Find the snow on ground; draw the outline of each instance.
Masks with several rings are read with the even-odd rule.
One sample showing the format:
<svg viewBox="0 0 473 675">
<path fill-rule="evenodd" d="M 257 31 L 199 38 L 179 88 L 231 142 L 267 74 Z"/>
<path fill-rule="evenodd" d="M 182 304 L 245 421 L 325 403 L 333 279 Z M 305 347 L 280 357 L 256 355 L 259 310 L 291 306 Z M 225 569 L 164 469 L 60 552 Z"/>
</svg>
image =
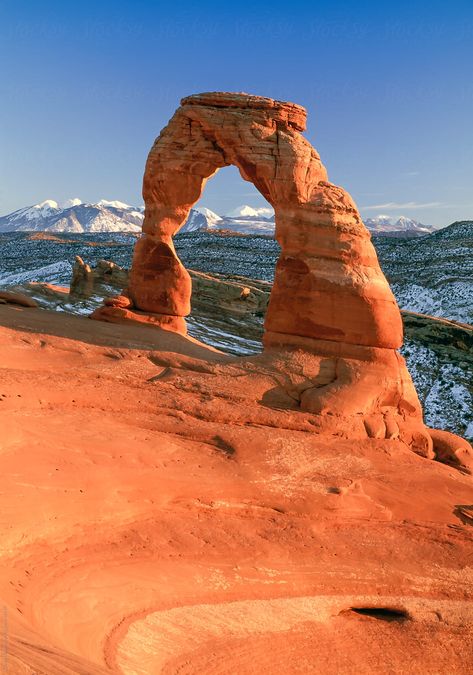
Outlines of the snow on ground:
<svg viewBox="0 0 473 675">
<path fill-rule="evenodd" d="M 443 359 L 433 350 L 410 341 L 406 340 L 401 352 L 406 359 L 407 365 L 415 384 L 418 395 L 424 409 L 424 418 L 427 425 L 436 428 L 446 429 L 463 435 L 473 441 L 473 398 L 471 393 L 472 379 L 471 381 L 472 368 L 471 363 L 461 362 L 454 364 Z"/>
<path fill-rule="evenodd" d="M 23 233 L 0 234 L 0 287 L 8 287 L 35 281 L 69 285 L 75 254 L 94 265 L 101 258 L 110 259 L 125 267 L 131 264 L 132 247 L 137 235 L 123 234 L 79 234 L 63 241 L 33 240 Z M 434 427 L 447 429 L 473 439 L 473 357 L 465 350 L 421 343 L 407 339 L 403 351 L 420 398 L 424 406 L 426 423 Z M 390 274 L 397 276 L 393 288 L 401 307 L 420 312 L 472 323 L 473 281 L 451 275 L 455 265 L 457 246 L 443 260 L 441 243 L 435 248 L 436 266 L 427 262 L 422 269 L 416 262 L 422 258 L 424 247 L 389 242 L 382 245 L 381 263 L 387 266 Z M 240 275 L 272 281 L 279 248 L 274 240 L 261 237 L 222 237 L 202 232 L 176 236 L 175 242 L 178 253 L 186 267 L 211 273 Z M 208 323 L 196 315 L 189 318 L 189 330 L 192 335 L 221 349 L 240 354 L 258 351 L 261 347 L 258 341 L 238 335 L 238 318 L 234 326 L 221 316 Z M 80 305 L 70 305 L 66 299 L 57 306 L 58 310 L 88 314 L 102 298 L 92 298 Z M 466 258 L 462 258 L 461 273 L 465 276 Z M 416 280 L 413 271 L 419 267 L 421 271 Z M 412 261 L 412 252 L 416 252 L 417 260 Z M 402 260 L 394 265 L 393 259 L 398 257 Z"/>
<path fill-rule="evenodd" d="M 392 283 L 392 289 L 400 306 L 406 310 L 457 321 L 464 323 L 473 324 L 473 284 L 471 280 L 458 280 L 444 281 L 435 287 L 427 287 L 414 283 Z"/>
<path fill-rule="evenodd" d="M 31 282 L 44 282 L 61 285 L 65 277 L 70 279 L 72 272 L 72 264 L 67 261 L 60 261 L 48 265 L 15 273 L 3 272 L 0 271 L 0 286 L 4 287 Z"/>
</svg>

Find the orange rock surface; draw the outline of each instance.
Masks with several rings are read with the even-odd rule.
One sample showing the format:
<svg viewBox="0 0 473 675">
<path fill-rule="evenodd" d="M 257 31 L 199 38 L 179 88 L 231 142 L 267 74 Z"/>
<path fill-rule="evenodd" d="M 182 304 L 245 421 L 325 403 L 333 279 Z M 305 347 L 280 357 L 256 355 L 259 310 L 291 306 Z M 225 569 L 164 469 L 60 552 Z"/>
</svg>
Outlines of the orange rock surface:
<svg viewBox="0 0 473 675">
<path fill-rule="evenodd" d="M 12 674 L 168 673 L 313 675 L 470 673 L 473 653 L 473 505 L 472 478 L 453 467 L 414 454 L 400 438 L 365 432 L 363 420 L 347 417 L 348 428 L 336 415 L 318 416 L 300 409 L 296 400 L 312 358 L 308 352 L 272 352 L 246 359 L 230 358 L 177 333 L 135 325 L 118 325 L 6 304 L 0 305 L 1 551 L 0 577 L 3 665 Z"/>
<path fill-rule="evenodd" d="M 400 438 L 422 456 L 435 457 L 432 438 L 423 423 L 421 406 L 403 358 L 396 351 L 402 344 L 403 335 L 400 311 L 378 263 L 376 252 L 351 197 L 341 188 L 327 182 L 327 174 L 316 151 L 301 133 L 305 128 L 306 110 L 296 104 L 245 94 L 217 92 L 187 96 L 151 148 L 142 184 L 145 203 L 144 234 L 136 245 L 126 293 L 130 298 L 135 310 L 104 307 L 94 313 L 93 318 L 116 321 L 143 321 L 185 334 L 184 317 L 190 312 L 191 278 L 176 255 L 171 238 L 188 218 L 189 210 L 200 197 L 207 180 L 221 167 L 235 164 L 244 179 L 253 183 L 275 209 L 276 237 L 282 247 L 265 322 L 264 346 L 268 355 L 301 350 L 309 354 L 304 372 L 298 375 L 290 358 L 283 370 L 288 379 L 295 375 L 291 394 L 300 410 L 324 416 L 324 423 L 330 423 L 329 415 L 344 419 L 344 430 L 352 429 L 354 439 L 362 432 L 373 438 Z"/>
<path fill-rule="evenodd" d="M 428 430 L 405 362 L 396 350 L 403 343 L 400 313 L 352 200 L 343 190 L 329 183 L 317 153 L 302 135 L 306 112 L 298 105 L 241 94 L 212 93 L 187 97 L 150 151 L 144 178 L 145 216 L 143 237 L 137 242 L 128 288 L 93 314 L 97 321 L 17 305 L 11 294 L 0 306 L 0 469 L 2 670 L 20 675 L 78 673 L 253 675 L 427 673 L 470 674 L 473 660 L 473 495 L 471 446 L 452 434 Z M 243 359 L 228 356 L 185 336 L 192 279 L 175 254 L 172 240 L 209 178 L 219 167 L 234 163 L 275 207 L 277 237 L 282 249 L 267 315 L 264 353 Z M 86 292 L 93 288 L 94 272 L 78 260 L 75 281 Z"/>
<path fill-rule="evenodd" d="M 172 245 L 172 237 L 186 221 L 190 208 L 200 197 L 207 180 L 219 169 L 231 164 L 236 166 L 245 180 L 252 182 L 275 209 L 276 237 L 282 248 L 266 323 L 266 343 L 279 342 L 286 336 L 312 338 L 382 348 L 398 348 L 402 343 L 402 323 L 395 300 L 381 271 L 368 233 L 351 198 L 344 190 L 327 182 L 327 173 L 316 151 L 300 132 L 305 129 L 306 111 L 300 106 L 257 96 L 217 92 L 187 97 L 155 142 L 147 160 L 143 184 L 145 205 L 144 236 L 137 244 L 131 274 L 129 292 L 137 308 L 147 311 L 185 316 L 189 313 L 190 283 Z"/>
</svg>

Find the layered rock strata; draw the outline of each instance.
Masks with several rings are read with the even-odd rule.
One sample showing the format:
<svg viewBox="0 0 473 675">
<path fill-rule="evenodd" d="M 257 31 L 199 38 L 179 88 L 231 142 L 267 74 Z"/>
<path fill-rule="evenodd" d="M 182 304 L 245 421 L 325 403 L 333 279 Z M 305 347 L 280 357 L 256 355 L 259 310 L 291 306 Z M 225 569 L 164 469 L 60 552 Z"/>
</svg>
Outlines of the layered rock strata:
<svg viewBox="0 0 473 675">
<path fill-rule="evenodd" d="M 57 312 L 0 304 L 0 425 L 2 442 L 0 508 L 3 519 L 0 576 L 3 670 L 9 674 L 88 675 L 128 673 L 169 673 L 313 675 L 403 673 L 470 674 L 473 647 L 472 562 L 473 485 L 471 478 L 449 466 L 421 458 L 399 440 L 366 438 L 362 417 L 353 417 L 351 427 L 333 415 L 317 416 L 298 410 L 297 395 L 318 356 L 298 351 L 278 352 L 279 363 L 267 355 L 253 362 L 224 355 L 174 333 L 133 325 L 115 325 Z"/>
</svg>

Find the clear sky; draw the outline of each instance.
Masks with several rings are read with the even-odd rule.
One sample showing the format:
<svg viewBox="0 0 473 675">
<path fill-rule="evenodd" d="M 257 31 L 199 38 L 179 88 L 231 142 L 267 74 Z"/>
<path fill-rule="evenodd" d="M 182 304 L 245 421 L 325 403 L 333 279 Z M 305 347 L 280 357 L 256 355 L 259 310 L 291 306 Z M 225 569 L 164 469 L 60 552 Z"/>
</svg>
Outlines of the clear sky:
<svg viewBox="0 0 473 675">
<path fill-rule="evenodd" d="M 333 181 L 351 192 L 364 216 L 405 214 L 430 224 L 445 225 L 457 219 L 473 219 L 473 0 L 321 2 L 223 2 L 67 1 L 0 1 L 0 214 L 50 198 L 60 201 L 77 196 L 84 200 L 113 199 L 141 205 L 141 182 L 145 159 L 152 142 L 186 94 L 216 90 L 243 91 L 301 103 L 309 110 L 307 137 L 319 151 Z M 265 200 L 231 168 L 226 168 L 209 182 L 201 204 L 223 213 L 243 203 L 262 206 Z"/>
</svg>

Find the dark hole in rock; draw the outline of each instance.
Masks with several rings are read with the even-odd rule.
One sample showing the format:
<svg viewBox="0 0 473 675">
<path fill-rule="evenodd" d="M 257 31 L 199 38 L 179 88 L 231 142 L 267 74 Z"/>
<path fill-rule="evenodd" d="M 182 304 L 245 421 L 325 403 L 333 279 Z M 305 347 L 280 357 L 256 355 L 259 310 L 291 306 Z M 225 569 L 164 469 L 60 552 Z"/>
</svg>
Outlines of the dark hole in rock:
<svg viewBox="0 0 473 675">
<path fill-rule="evenodd" d="M 214 444 L 218 449 L 222 451 L 228 456 L 233 456 L 235 453 L 235 449 L 233 446 L 220 436 L 216 435 L 213 439 Z"/>
<path fill-rule="evenodd" d="M 342 613 L 354 613 L 359 615 L 366 616 L 387 622 L 404 621 L 410 618 L 408 613 L 402 609 L 398 609 L 381 607 L 353 607 Z"/>
</svg>

